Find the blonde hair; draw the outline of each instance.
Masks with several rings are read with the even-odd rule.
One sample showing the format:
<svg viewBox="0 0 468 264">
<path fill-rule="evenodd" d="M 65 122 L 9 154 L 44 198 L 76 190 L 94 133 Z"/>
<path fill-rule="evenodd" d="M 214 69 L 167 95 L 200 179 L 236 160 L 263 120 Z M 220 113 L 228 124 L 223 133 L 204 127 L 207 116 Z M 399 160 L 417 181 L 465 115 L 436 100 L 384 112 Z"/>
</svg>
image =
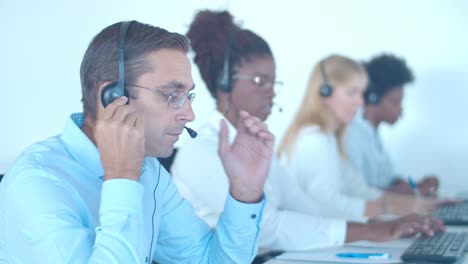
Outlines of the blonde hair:
<svg viewBox="0 0 468 264">
<path fill-rule="evenodd" d="M 344 153 L 343 138 L 346 126 L 341 124 L 336 131 L 333 126 L 335 118 L 325 107 L 320 93 L 320 89 L 324 81 L 323 75 L 321 71 L 322 66 L 327 81 L 330 86 L 335 87 L 345 84 L 357 75 L 364 76 L 367 80 L 367 73 L 362 65 L 349 58 L 338 55 L 330 55 L 316 64 L 309 78 L 307 89 L 300 106 L 292 122 L 288 128 L 284 136 L 278 149 L 278 156 L 285 154 L 289 158 L 293 149 L 294 143 L 302 128 L 312 125 L 317 125 L 325 133 L 335 133 L 338 143 L 339 151 L 342 156 L 347 157 Z"/>
</svg>

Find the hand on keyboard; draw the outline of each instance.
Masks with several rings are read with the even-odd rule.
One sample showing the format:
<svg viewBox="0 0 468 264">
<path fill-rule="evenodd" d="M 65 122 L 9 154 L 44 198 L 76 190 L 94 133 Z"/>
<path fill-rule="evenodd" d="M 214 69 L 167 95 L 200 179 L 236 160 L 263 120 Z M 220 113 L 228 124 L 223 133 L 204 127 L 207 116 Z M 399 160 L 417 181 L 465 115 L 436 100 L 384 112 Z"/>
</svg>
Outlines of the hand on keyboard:
<svg viewBox="0 0 468 264">
<path fill-rule="evenodd" d="M 377 242 L 382 242 L 392 240 L 396 240 L 400 238 L 405 237 L 412 236 L 417 234 L 422 233 L 428 236 L 431 236 L 440 231 L 445 231 L 445 227 L 443 223 L 439 220 L 431 216 L 425 216 L 413 214 L 395 220 L 385 221 L 373 220 L 368 222 L 369 229 L 372 236 L 370 240 Z"/>
<path fill-rule="evenodd" d="M 461 200 L 445 198 L 417 198 L 414 200 L 416 200 L 413 205 L 413 212 L 418 213 L 424 213 L 431 212 L 437 209 L 438 207 L 446 205 L 461 203 L 463 201 Z"/>
<path fill-rule="evenodd" d="M 396 215 L 407 215 L 413 213 L 420 214 L 424 214 L 429 213 L 433 211 L 437 208 L 443 205 L 457 203 L 461 201 L 457 200 L 451 199 L 427 198 L 421 198 L 413 196 L 403 195 L 397 195 L 389 193 L 385 193 L 385 197 L 387 202 L 388 213 Z"/>
</svg>

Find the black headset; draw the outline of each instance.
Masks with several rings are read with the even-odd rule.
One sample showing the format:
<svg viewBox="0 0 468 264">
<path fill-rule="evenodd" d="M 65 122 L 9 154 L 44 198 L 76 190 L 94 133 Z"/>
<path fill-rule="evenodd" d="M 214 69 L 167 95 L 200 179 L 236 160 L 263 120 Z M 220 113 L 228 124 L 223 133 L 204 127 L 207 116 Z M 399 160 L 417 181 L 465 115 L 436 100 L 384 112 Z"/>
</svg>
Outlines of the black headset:
<svg viewBox="0 0 468 264">
<path fill-rule="evenodd" d="M 121 96 L 128 96 L 128 92 L 125 88 L 125 39 L 129 26 L 135 21 L 127 21 L 122 23 L 120 29 L 120 35 L 118 55 L 118 65 L 119 69 L 118 76 L 118 81 L 112 82 L 104 87 L 101 94 L 101 101 L 104 107 L 105 107 Z"/>
<path fill-rule="evenodd" d="M 231 52 L 233 44 L 233 38 L 234 32 L 230 32 L 229 38 L 225 56 L 224 60 L 222 73 L 220 77 L 218 78 L 217 83 L 217 89 L 225 93 L 230 93 L 232 89 L 232 85 L 231 66 Z"/>
<path fill-rule="evenodd" d="M 329 97 L 332 95 L 333 91 L 333 87 L 329 84 L 327 76 L 325 72 L 324 61 L 322 62 L 320 62 L 320 71 L 322 76 L 323 82 L 320 88 L 320 96 L 325 97 Z"/>
<path fill-rule="evenodd" d="M 379 104 L 381 96 L 379 95 L 377 91 L 375 91 L 374 87 L 370 81 L 364 95 L 364 97 L 366 104 Z"/>
</svg>

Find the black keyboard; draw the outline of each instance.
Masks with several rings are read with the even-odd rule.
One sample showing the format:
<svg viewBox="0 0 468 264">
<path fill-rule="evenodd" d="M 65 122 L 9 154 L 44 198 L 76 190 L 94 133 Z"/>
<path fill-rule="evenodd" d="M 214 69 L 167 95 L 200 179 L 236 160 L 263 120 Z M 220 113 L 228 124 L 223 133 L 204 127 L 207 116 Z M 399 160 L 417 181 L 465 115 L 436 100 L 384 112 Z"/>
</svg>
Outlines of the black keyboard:
<svg viewBox="0 0 468 264">
<path fill-rule="evenodd" d="M 435 213 L 435 216 L 440 219 L 447 225 L 468 225 L 468 202 L 466 201 L 460 204 L 446 205 L 438 208 Z"/>
<path fill-rule="evenodd" d="M 428 261 L 438 263 L 452 263 L 458 260 L 463 253 L 468 242 L 468 233 L 464 232 L 440 232 L 431 237 L 425 236 L 420 236 L 407 248 L 401 257 L 402 260 L 407 261 Z"/>
</svg>

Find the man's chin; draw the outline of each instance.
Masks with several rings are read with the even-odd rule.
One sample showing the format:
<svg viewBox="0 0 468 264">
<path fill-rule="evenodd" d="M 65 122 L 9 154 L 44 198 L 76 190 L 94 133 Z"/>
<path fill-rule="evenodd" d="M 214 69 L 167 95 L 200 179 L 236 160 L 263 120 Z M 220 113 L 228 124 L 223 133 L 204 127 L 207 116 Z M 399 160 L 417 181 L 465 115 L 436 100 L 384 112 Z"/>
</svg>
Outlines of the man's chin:
<svg viewBox="0 0 468 264">
<path fill-rule="evenodd" d="M 165 149 L 163 149 L 159 148 L 156 152 L 149 155 L 150 156 L 157 158 L 166 158 L 170 157 L 173 153 L 174 151 L 174 147 L 172 146 Z"/>
<path fill-rule="evenodd" d="M 398 119 L 391 120 L 388 122 L 387 123 L 391 124 L 389 125 L 393 125 L 400 119 L 396 118 Z"/>
<path fill-rule="evenodd" d="M 262 122 L 265 122 L 270 115 L 271 113 L 271 108 L 270 110 L 266 110 L 257 116 Z"/>
</svg>

